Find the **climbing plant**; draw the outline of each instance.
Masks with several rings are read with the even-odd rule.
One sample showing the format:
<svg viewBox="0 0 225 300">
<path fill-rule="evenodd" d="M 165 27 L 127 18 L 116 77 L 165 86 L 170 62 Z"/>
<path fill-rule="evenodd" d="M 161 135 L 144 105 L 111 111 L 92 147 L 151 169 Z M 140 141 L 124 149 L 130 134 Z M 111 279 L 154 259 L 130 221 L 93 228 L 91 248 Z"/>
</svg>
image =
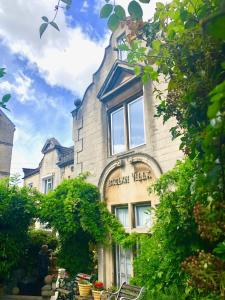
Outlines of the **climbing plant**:
<svg viewBox="0 0 225 300">
<path fill-rule="evenodd" d="M 90 272 L 93 266 L 93 245 L 97 246 L 99 243 L 104 244 L 108 244 L 114 241 L 129 247 L 135 241 L 136 235 L 130 235 L 126 234 L 121 224 L 107 209 L 104 202 L 100 201 L 100 194 L 97 187 L 87 182 L 84 176 L 80 176 L 76 178 L 65 180 L 53 191 L 47 194 L 42 200 L 40 204 L 40 217 L 43 222 L 48 222 L 49 226 L 55 229 L 59 234 L 60 243 L 59 258 L 59 262 L 63 266 L 67 268 L 70 273 L 75 274 L 78 272 Z"/>
</svg>

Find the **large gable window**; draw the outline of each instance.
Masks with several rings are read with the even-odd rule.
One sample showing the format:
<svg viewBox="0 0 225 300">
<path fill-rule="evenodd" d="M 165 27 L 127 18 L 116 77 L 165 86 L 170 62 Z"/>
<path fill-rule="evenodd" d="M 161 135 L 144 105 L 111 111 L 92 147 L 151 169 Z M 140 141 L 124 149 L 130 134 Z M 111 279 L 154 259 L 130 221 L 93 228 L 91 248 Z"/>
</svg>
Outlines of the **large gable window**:
<svg viewBox="0 0 225 300">
<path fill-rule="evenodd" d="M 114 154 L 125 151 L 126 150 L 125 139 L 125 126 L 124 120 L 124 109 L 123 107 L 115 111 L 111 114 L 111 138 L 112 150 L 112 154 Z"/>
<path fill-rule="evenodd" d="M 144 98 L 140 98 L 128 104 L 128 113 L 129 133 L 129 148 L 133 148 L 143 144 L 145 143 L 145 137 L 144 120 L 143 99 Z"/>
<path fill-rule="evenodd" d="M 120 108 L 114 111 L 110 114 L 111 124 L 111 154 L 113 155 L 136 147 L 144 144 L 145 142 L 144 114 L 144 109 L 143 96 L 137 99 L 124 105 Z"/>
</svg>

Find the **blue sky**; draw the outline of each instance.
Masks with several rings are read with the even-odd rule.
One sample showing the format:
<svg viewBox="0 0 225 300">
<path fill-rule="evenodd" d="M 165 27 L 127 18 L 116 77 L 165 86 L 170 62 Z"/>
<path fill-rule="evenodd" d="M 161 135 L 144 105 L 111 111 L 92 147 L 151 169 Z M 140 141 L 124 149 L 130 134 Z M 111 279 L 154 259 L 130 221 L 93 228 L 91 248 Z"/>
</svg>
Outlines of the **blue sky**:
<svg viewBox="0 0 225 300">
<path fill-rule="evenodd" d="M 50 18 L 54 15 L 54 7 L 57 0 L 34 0 L 30 1 L 12 0 L 0 0 L 0 67 L 7 68 L 7 74 L 0 82 L 0 95 L 10 92 L 12 96 L 9 105 L 10 112 L 5 112 L 16 126 L 11 173 L 22 173 L 22 167 L 35 168 L 41 159 L 41 149 L 47 138 L 55 136 L 62 145 L 69 146 L 73 144 L 72 137 L 72 118 L 70 113 L 74 107 L 73 101 L 77 98 L 82 98 L 84 91 L 90 83 L 94 72 L 98 69 L 104 54 L 104 49 L 108 44 L 110 33 L 107 28 L 106 21 L 99 18 L 99 11 L 105 0 L 73 0 L 72 6 L 68 11 L 61 9 L 57 17 L 57 22 L 60 28 L 60 33 L 50 27 L 45 33 L 42 39 L 39 38 L 38 31 L 41 21 L 43 14 Z M 145 18 L 153 15 L 155 0 L 152 0 L 150 5 L 145 8 Z M 118 0 L 117 4 L 127 5 L 128 0 Z"/>
</svg>

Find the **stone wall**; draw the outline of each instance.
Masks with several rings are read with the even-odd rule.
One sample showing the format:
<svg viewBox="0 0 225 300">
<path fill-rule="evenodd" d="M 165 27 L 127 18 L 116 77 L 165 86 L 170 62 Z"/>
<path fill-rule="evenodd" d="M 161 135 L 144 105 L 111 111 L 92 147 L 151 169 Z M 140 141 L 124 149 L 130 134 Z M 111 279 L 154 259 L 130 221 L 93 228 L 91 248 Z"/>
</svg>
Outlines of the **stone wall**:
<svg viewBox="0 0 225 300">
<path fill-rule="evenodd" d="M 15 128 L 14 124 L 10 121 L 6 115 L 0 109 L 0 178 L 2 177 L 9 176 L 10 174 L 11 159 L 12 155 L 13 140 Z"/>
</svg>

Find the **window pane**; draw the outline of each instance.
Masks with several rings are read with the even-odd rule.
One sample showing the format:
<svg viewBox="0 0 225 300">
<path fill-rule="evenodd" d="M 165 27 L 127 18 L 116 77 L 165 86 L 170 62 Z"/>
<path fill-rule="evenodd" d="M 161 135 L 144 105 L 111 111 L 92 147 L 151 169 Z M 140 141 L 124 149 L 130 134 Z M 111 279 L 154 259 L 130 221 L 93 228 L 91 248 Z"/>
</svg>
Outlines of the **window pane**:
<svg viewBox="0 0 225 300">
<path fill-rule="evenodd" d="M 118 49 L 118 59 L 124 61 L 128 60 L 127 59 L 127 53 L 129 52 Z M 126 40 L 125 35 L 121 36 L 117 41 L 117 45 L 119 46 L 125 44 Z"/>
<path fill-rule="evenodd" d="M 136 219 L 136 226 L 139 227 L 150 227 L 151 223 L 151 217 L 149 209 L 150 209 L 150 205 L 140 205 L 135 207 Z"/>
<path fill-rule="evenodd" d="M 116 111 L 111 114 L 111 138 L 112 150 L 112 154 L 118 153 L 124 151 L 125 151 L 126 147 L 125 146 L 125 140 L 124 121 L 124 108 L 122 108 Z"/>
<path fill-rule="evenodd" d="M 44 192 L 47 193 L 49 193 L 47 192 L 53 189 L 53 178 L 49 178 L 45 180 L 44 181 Z"/>
<path fill-rule="evenodd" d="M 143 98 L 140 98 L 140 99 L 134 101 L 130 103 L 129 103 L 128 107 L 129 115 L 129 143 L 130 148 L 132 148 L 141 145 L 145 143 L 145 139 L 144 122 L 143 100 Z"/>
<path fill-rule="evenodd" d="M 121 223 L 124 227 L 129 227 L 128 212 L 128 207 L 118 207 L 115 209 L 115 213 L 117 217 Z"/>
</svg>

